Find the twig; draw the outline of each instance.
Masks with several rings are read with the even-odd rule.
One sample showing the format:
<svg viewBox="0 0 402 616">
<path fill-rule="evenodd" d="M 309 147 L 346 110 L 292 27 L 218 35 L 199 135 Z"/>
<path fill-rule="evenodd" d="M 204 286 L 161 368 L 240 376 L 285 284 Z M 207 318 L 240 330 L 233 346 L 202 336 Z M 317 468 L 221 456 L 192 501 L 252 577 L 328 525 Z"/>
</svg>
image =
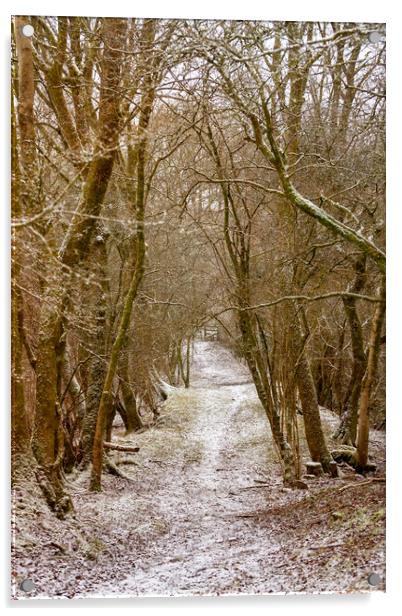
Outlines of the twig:
<svg viewBox="0 0 402 616">
<path fill-rule="evenodd" d="M 380 477 L 376 478 L 372 478 L 364 481 L 347 484 L 339 488 L 338 492 L 341 492 L 347 489 L 364 485 L 367 485 L 376 482 L 385 482 L 387 478 L 383 477 Z"/>
<path fill-rule="evenodd" d="M 252 485 L 243 487 L 239 487 L 238 490 L 244 490 L 253 489 L 266 488 L 270 487 L 270 485 L 266 483 L 264 484 Z"/>
<path fill-rule="evenodd" d="M 311 546 L 307 549 L 311 550 L 330 549 L 330 548 L 341 547 L 346 544 L 342 543 L 339 543 L 337 544 L 332 544 L 315 546 Z"/>
</svg>

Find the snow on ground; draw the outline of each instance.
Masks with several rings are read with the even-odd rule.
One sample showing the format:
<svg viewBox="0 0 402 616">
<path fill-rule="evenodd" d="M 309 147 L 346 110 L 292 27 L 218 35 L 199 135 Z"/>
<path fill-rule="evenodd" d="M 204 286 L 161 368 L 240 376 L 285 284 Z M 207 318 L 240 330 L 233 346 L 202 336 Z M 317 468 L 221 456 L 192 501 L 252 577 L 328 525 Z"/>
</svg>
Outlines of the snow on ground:
<svg viewBox="0 0 402 616">
<path fill-rule="evenodd" d="M 356 479 L 346 474 L 339 480 L 324 478 L 311 480 L 309 490 L 288 490 L 282 486 L 281 468 L 274 451 L 267 421 L 246 368 L 235 359 L 229 351 L 215 342 L 196 341 L 192 368 L 192 386 L 188 389 L 178 388 L 168 397 L 156 426 L 124 440 L 121 429 L 114 434 L 114 439 L 141 446 L 133 464 L 121 466 L 133 479 L 129 482 L 109 476 L 104 477 L 102 495 L 87 492 L 88 474 L 81 474 L 72 481 L 71 489 L 76 509 L 74 524 L 55 521 L 42 507 L 38 518 L 27 517 L 25 521 L 30 533 L 37 533 L 38 541 L 26 539 L 27 531 L 17 543 L 14 571 L 17 580 L 31 578 L 36 587 L 31 593 L 16 590 L 17 597 L 92 597 L 238 594 L 243 593 L 332 592 L 369 591 L 368 575 L 374 571 L 384 579 L 384 485 L 355 486 L 339 494 L 339 487 Z M 328 429 L 332 423 L 333 417 L 328 411 L 322 415 Z M 115 453 L 115 459 L 126 460 L 128 454 Z"/>
</svg>

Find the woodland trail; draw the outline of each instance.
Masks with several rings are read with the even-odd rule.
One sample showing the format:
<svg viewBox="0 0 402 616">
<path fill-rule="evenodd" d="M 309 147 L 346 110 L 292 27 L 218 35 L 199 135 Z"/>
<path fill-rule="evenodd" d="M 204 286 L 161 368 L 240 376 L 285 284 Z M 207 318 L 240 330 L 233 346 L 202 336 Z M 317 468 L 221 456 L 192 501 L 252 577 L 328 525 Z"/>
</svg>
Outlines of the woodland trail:
<svg viewBox="0 0 402 616">
<path fill-rule="evenodd" d="M 165 442 L 159 467 L 168 466 L 167 471 L 152 491 L 152 500 L 160 506 L 156 518 L 166 531 L 150 546 L 123 579 L 110 581 L 108 587 L 101 585 L 95 592 L 130 595 L 144 595 L 217 594 L 249 590 L 255 578 L 260 586 L 266 574 L 255 553 L 255 536 L 251 544 L 250 528 L 254 525 L 246 520 L 267 505 L 269 489 L 253 482 L 254 477 L 262 480 L 261 471 L 267 461 L 267 452 L 263 452 L 269 435 L 265 416 L 255 412 L 258 402 L 247 369 L 238 363 L 229 352 L 215 343 L 197 341 L 195 345 L 191 388 L 175 390 L 169 397 L 161 423 L 180 430 L 179 440 L 176 432 L 171 433 L 171 443 Z M 272 540 L 265 537 L 265 545 L 273 550 Z"/>
<path fill-rule="evenodd" d="M 282 484 L 281 469 L 274 451 L 268 425 L 246 368 L 216 342 L 196 341 L 194 352 L 191 387 L 172 389 L 156 425 L 142 433 L 124 439 L 122 427 L 115 430 L 114 440 L 141 446 L 134 465 L 122 465 L 132 482 L 108 476 L 103 479 L 104 492 L 92 495 L 86 491 L 88 476 L 82 473 L 70 484 L 80 528 L 59 523 L 59 537 L 50 541 L 43 538 L 41 550 L 32 549 L 29 562 L 20 557 L 20 567 L 27 572 L 37 587 L 32 596 L 87 597 L 202 595 L 368 590 L 367 575 L 373 571 L 382 573 L 384 550 L 379 533 L 371 540 L 366 527 L 374 521 L 360 518 L 353 525 L 354 490 L 346 490 L 334 505 L 334 494 L 343 480 L 317 479 L 308 491 L 285 489 Z M 371 509 L 383 486 L 371 486 L 367 506 Z M 42 529 L 48 528 L 47 514 L 42 512 Z M 115 452 L 115 461 L 124 462 L 124 455 Z M 339 520 L 332 519 L 334 508 L 341 514 Z M 384 526 L 379 516 L 377 528 Z M 365 502 L 360 492 L 361 509 Z"/>
</svg>

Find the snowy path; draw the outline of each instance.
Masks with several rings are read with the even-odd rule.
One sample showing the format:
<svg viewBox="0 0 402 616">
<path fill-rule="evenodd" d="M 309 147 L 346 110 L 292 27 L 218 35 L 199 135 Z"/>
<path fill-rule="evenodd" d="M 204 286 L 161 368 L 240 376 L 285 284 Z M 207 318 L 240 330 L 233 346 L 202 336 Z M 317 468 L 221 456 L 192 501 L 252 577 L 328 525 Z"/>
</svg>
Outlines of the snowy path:
<svg viewBox="0 0 402 616">
<path fill-rule="evenodd" d="M 198 341 L 195 345 L 192 386 L 188 391 L 178 390 L 166 404 L 173 417 L 184 423 L 180 447 L 168 448 L 171 468 L 166 483 L 155 493 L 167 532 L 135 563 L 135 569 L 123 579 L 113 581 L 107 586 L 101 585 L 102 593 L 138 595 L 218 594 L 227 592 L 250 591 L 250 582 L 257 577 L 259 588 L 266 573 L 259 566 L 254 548 L 247 531 L 250 525 L 245 516 L 252 515 L 267 504 L 267 489 L 262 489 L 252 479 L 261 478 L 257 461 L 262 465 L 266 459 L 265 446 L 269 436 L 266 420 L 260 408 L 247 370 L 237 362 L 229 352 L 214 343 Z M 246 452 L 252 448 L 252 456 Z"/>
<path fill-rule="evenodd" d="M 293 491 L 283 487 L 281 469 L 274 451 L 267 421 L 246 368 L 218 343 L 199 341 L 195 344 L 191 388 L 176 388 L 165 403 L 158 424 L 125 440 L 122 428 L 114 431 L 113 439 L 140 446 L 140 451 L 135 456 L 136 465 L 120 466 L 133 478 L 130 482 L 107 475 L 103 477 L 103 493 L 88 493 L 88 474 L 80 473 L 70 486 L 76 510 L 76 518 L 66 522 L 57 521 L 44 506 L 29 514 L 18 543 L 16 573 L 17 579 L 31 578 L 36 586 L 31 597 L 90 597 L 246 594 L 275 592 L 368 591 L 367 575 L 373 571 L 381 574 L 384 568 L 383 519 L 383 484 L 370 487 L 364 501 L 361 490 L 357 507 L 355 500 L 357 491 L 348 490 L 338 496 L 339 483 L 325 477 L 313 481 L 308 492 L 301 490 Z M 343 511 L 341 520 L 335 523 L 331 517 L 333 510 Z M 128 456 L 116 453 L 115 458 Z"/>
</svg>

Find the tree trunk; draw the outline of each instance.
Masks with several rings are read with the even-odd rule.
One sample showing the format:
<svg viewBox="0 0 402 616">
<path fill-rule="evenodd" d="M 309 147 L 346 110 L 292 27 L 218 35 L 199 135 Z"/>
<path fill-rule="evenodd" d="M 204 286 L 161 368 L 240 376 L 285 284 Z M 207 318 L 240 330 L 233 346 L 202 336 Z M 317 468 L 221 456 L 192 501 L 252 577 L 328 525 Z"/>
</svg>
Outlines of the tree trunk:
<svg viewBox="0 0 402 616">
<path fill-rule="evenodd" d="M 182 353 L 183 345 L 183 341 L 181 338 L 177 345 L 177 361 L 179 376 L 182 380 L 185 388 L 189 388 L 190 384 L 190 371 L 191 349 L 191 337 L 186 337 L 185 347 L 186 349 L 185 359 L 183 362 L 183 351 Z"/>
<path fill-rule="evenodd" d="M 332 396 L 333 392 L 333 373 L 332 369 L 335 353 L 333 346 L 324 341 L 320 359 L 317 363 L 315 370 L 313 371 L 318 403 L 321 406 L 328 408 L 333 408 L 333 400 Z"/>
<path fill-rule="evenodd" d="M 97 420 L 94 440 L 92 460 L 93 461 L 90 488 L 93 491 L 101 491 L 101 475 L 103 455 L 103 442 L 107 419 L 112 403 L 112 389 L 113 381 L 115 376 L 119 357 L 130 320 L 134 299 L 136 296 L 143 274 L 145 255 L 145 247 L 143 227 L 143 222 L 138 222 L 137 243 L 137 256 L 135 269 L 120 320 L 117 335 L 113 344 L 104 382 L 97 416 Z M 140 233 L 141 238 L 138 237 Z"/>
<path fill-rule="evenodd" d="M 68 350 L 63 355 L 62 372 L 63 392 L 60 398 L 60 404 L 63 411 L 63 418 L 65 442 L 65 447 L 63 463 L 63 469 L 67 472 L 71 472 L 80 458 L 80 451 L 77 451 L 76 442 L 76 438 L 82 426 L 82 422 L 85 416 L 86 410 L 85 397 L 84 392 L 79 382 L 74 368 L 72 368 Z M 71 403 L 66 405 L 67 409 L 63 404 L 69 394 Z"/>
<path fill-rule="evenodd" d="M 30 451 L 29 440 L 30 442 L 25 407 L 24 380 L 22 368 L 22 345 L 19 327 L 19 321 L 18 316 L 20 300 L 20 294 L 15 284 L 16 276 L 15 268 L 13 268 L 12 277 L 13 277 L 12 288 L 11 313 L 11 333 L 12 337 L 11 342 L 11 426 L 12 430 L 11 439 L 11 454 L 12 484 L 16 481 L 19 475 L 23 474 L 23 470 L 27 465 L 27 460 Z"/>
<path fill-rule="evenodd" d="M 90 363 L 86 405 L 86 414 L 83 422 L 81 439 L 82 445 L 82 451 L 83 455 L 81 465 L 82 467 L 86 467 L 91 461 L 93 445 L 97 419 L 97 415 L 103 383 L 104 381 L 106 368 L 105 359 L 94 356 Z"/>
<path fill-rule="evenodd" d="M 342 370 L 344 358 L 345 323 L 343 323 L 338 339 L 337 348 L 335 368 L 335 373 L 333 381 L 333 392 L 335 400 L 335 411 L 341 418 L 343 409 L 343 381 L 342 376 L 343 372 Z"/>
<path fill-rule="evenodd" d="M 353 355 L 353 367 L 350 381 L 343 404 L 344 412 L 339 426 L 333 437 L 340 439 L 343 444 L 354 445 L 356 440 L 358 413 L 358 408 L 363 379 L 365 373 L 367 360 L 364 348 L 363 332 L 359 316 L 357 310 L 356 299 L 352 297 L 343 297 L 343 303 L 350 330 Z M 350 289 L 351 292 L 360 293 L 363 289 L 366 277 L 365 273 L 366 265 L 366 258 L 364 255 L 356 261 L 355 267 L 356 275 L 354 283 Z"/>
<path fill-rule="evenodd" d="M 358 438 L 357 439 L 357 468 L 364 471 L 368 461 L 369 425 L 369 411 L 370 395 L 377 368 L 380 347 L 381 335 L 381 331 L 385 315 L 385 277 L 380 291 L 380 296 L 382 301 L 378 303 L 374 315 L 371 327 L 368 352 L 367 367 L 362 387 L 359 406 Z"/>
<path fill-rule="evenodd" d="M 89 371 L 86 396 L 86 411 L 82 426 L 81 442 L 83 455 L 81 465 L 84 469 L 90 463 L 96 426 L 97 416 L 103 384 L 106 372 L 108 331 L 107 322 L 107 295 L 109 288 L 106 271 L 107 265 L 106 233 L 98 226 L 96 239 L 93 243 L 89 257 L 91 274 L 98 283 L 90 295 L 88 301 L 94 308 L 94 329 L 89 343 L 93 353 L 89 363 Z"/>
<path fill-rule="evenodd" d="M 257 341 L 253 332 L 252 317 L 248 311 L 240 311 L 238 315 L 242 341 L 243 352 L 245 357 L 255 385 L 258 396 L 267 416 L 269 422 L 276 447 L 283 465 L 283 470 L 284 484 L 291 486 L 295 483 L 297 472 L 296 465 L 292 450 L 281 427 L 281 420 L 279 411 L 274 401 L 267 376 L 266 371 L 266 367 L 258 349 Z"/>
<path fill-rule="evenodd" d="M 32 442 L 33 451 L 39 466 L 37 478 L 51 509 L 55 511 L 56 515 L 62 518 L 72 507 L 71 501 L 64 489 L 62 477 L 60 472 L 64 454 L 63 433 L 61 419 L 61 410 L 59 406 L 59 393 L 61 363 L 63 350 L 64 326 L 62 315 L 54 310 L 54 304 L 60 300 L 60 293 L 53 287 L 45 297 L 42 306 L 40 322 L 41 326 L 38 348 L 36 400 L 36 410 Z"/>
<path fill-rule="evenodd" d="M 30 23 L 29 18 L 16 16 L 15 21 L 15 35 L 18 63 L 18 124 L 20 141 L 19 146 L 20 153 L 21 175 L 19 185 L 19 194 L 23 205 L 21 213 L 32 216 L 38 211 L 36 178 L 37 174 L 36 163 L 34 108 L 35 85 L 34 78 L 34 70 L 31 38 L 24 35 L 22 31 L 23 26 Z"/>
<path fill-rule="evenodd" d="M 184 380 L 185 388 L 189 388 L 190 386 L 190 375 L 191 353 L 191 338 L 189 335 L 186 340 L 186 351 L 185 372 L 185 376 Z"/>
<path fill-rule="evenodd" d="M 23 352 L 23 336 L 21 315 L 23 308 L 23 300 L 19 284 L 21 266 L 20 261 L 22 253 L 18 229 L 13 228 L 11 239 L 11 482 L 13 487 L 20 483 L 26 483 L 34 467 L 34 462 L 30 444 L 30 437 L 26 415 L 24 377 L 22 360 Z M 11 170 L 12 174 L 11 195 L 11 213 L 13 220 L 21 217 L 23 210 L 21 206 L 20 193 L 21 173 L 18 156 L 18 143 L 17 126 L 14 99 L 14 90 L 11 94 Z M 25 148 L 20 145 L 21 151 Z M 21 119 L 19 129 L 21 130 Z"/>
<path fill-rule="evenodd" d="M 321 462 L 323 469 L 327 472 L 332 471 L 331 462 L 334 463 L 328 450 L 322 426 L 316 391 L 309 361 L 307 357 L 300 319 L 299 311 L 295 310 L 293 331 L 295 342 L 295 351 L 297 355 L 295 367 L 296 373 L 296 381 L 303 413 L 304 426 L 306 438 L 312 460 L 315 462 Z"/>
<path fill-rule="evenodd" d="M 119 116 L 118 86 L 127 24 L 125 19 L 105 19 L 103 23 L 103 36 L 105 44 L 101 64 L 100 98 L 97 152 L 89 167 L 79 208 L 80 215 L 74 215 L 60 252 L 60 267 L 58 271 L 52 266 L 42 307 L 40 321 L 37 358 L 37 389 L 35 423 L 33 439 L 33 449 L 42 473 L 38 479 L 51 507 L 61 516 L 71 508 L 71 502 L 64 490 L 60 472 L 60 458 L 62 454 L 60 430 L 60 415 L 57 396 L 58 368 L 63 339 L 63 315 L 68 299 L 72 272 L 87 256 L 91 238 L 112 171 L 115 152 L 118 142 Z"/>
<path fill-rule="evenodd" d="M 124 405 L 124 412 L 125 416 L 124 421 L 126 429 L 126 434 L 129 434 L 141 428 L 142 426 L 142 422 L 138 412 L 137 404 L 135 396 L 129 383 L 130 379 L 129 376 L 129 357 L 127 349 L 127 340 L 125 344 L 126 350 L 121 353 L 119 364 L 119 369 L 120 383 Z"/>
<path fill-rule="evenodd" d="M 145 210 L 145 169 L 148 138 L 147 131 L 155 98 L 155 91 L 152 72 L 148 69 L 144 81 L 144 90 L 139 120 L 138 133 L 137 172 L 137 185 L 135 209 L 137 224 L 135 243 L 136 256 L 134 269 L 118 327 L 117 335 L 113 344 L 102 392 L 98 413 L 94 442 L 90 486 L 91 491 L 101 491 L 101 476 L 103 456 L 103 443 L 107 417 L 111 403 L 111 390 L 119 357 L 129 325 L 134 300 L 136 296 L 144 274 L 145 252 L 144 218 Z M 145 34 L 147 44 L 151 46 L 155 37 L 155 20 L 147 20 Z"/>
</svg>

